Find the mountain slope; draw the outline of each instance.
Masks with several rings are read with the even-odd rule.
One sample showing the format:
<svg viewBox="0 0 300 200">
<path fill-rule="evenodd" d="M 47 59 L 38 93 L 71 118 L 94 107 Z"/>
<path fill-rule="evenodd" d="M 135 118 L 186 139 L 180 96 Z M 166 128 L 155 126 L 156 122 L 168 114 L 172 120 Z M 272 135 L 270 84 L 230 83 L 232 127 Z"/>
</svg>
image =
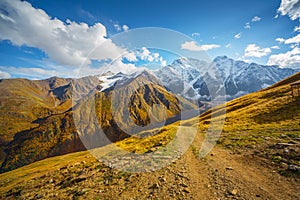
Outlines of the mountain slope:
<svg viewBox="0 0 300 200">
<path fill-rule="evenodd" d="M 72 106 L 72 95 L 75 100 L 81 95 L 87 94 L 93 86 L 99 82 L 98 77 L 93 76 L 76 79 L 67 79 L 55 77 L 43 80 L 12 79 L 0 80 L 0 104 L 1 102 L 0 111 L 0 165 L 4 160 L 6 155 L 4 151 L 7 145 L 13 140 L 15 135 L 20 132 L 23 133 L 31 129 L 39 126 L 43 121 L 52 116 L 63 113 L 70 109 Z"/>
<path fill-rule="evenodd" d="M 103 89 L 103 81 L 97 79 L 97 83 L 92 76 L 90 81 L 86 78 L 76 80 L 71 82 L 61 97 L 69 93 L 75 98 L 81 97 L 73 108 L 73 109 L 66 112 L 54 114 L 43 118 L 37 127 L 17 133 L 12 141 L 5 145 L 5 149 L 6 155 L 1 167 L 1 172 L 6 171 L 49 157 L 83 150 L 86 148 L 90 149 L 101 146 L 124 139 L 137 132 L 163 125 L 165 121 L 174 117 L 186 110 L 197 110 L 197 107 L 190 102 L 178 99 L 176 96 L 168 92 L 163 86 L 159 85 L 154 76 L 144 71 L 143 73 L 132 76 L 117 74 L 112 76 L 124 76 L 110 87 Z M 82 81 L 90 83 L 90 91 L 83 87 Z M 127 111 L 128 115 L 126 116 L 118 111 Z M 111 105 L 117 100 L 115 107 Z M 99 138 L 100 132 L 104 134 Z M 136 129 L 129 129 L 134 126 Z M 84 141 L 83 145 L 80 139 Z M 93 88 L 91 86 L 95 84 Z"/>
<path fill-rule="evenodd" d="M 2 139 L 8 141 L 12 139 L 15 133 L 35 126 L 38 124 L 35 120 L 49 116 L 53 114 L 62 113 L 70 109 L 72 105 L 71 100 L 72 92 L 75 98 L 78 96 L 77 93 L 88 93 L 91 88 L 98 82 L 97 78 L 92 76 L 73 80 L 55 77 L 43 80 L 12 79 L 8 79 L 0 80 L 1 104 L 0 111 L 1 127 L 0 131 Z M 74 87 L 74 91 L 70 90 Z"/>
</svg>

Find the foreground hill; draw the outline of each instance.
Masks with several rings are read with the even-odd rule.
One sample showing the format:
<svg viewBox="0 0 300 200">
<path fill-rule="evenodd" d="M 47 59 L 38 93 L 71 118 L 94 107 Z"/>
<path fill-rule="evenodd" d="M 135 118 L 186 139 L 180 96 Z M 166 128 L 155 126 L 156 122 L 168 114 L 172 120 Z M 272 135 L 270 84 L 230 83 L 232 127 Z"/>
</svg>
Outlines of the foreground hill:
<svg viewBox="0 0 300 200">
<path fill-rule="evenodd" d="M 173 160 L 170 165 L 152 173 L 135 173 L 119 171 L 106 166 L 95 159 L 87 152 L 83 152 L 46 159 L 0 175 L 1 198 L 34 198 L 55 199 L 59 198 L 68 199 L 76 198 L 83 199 L 128 199 L 132 198 L 149 199 L 297 199 L 299 195 L 299 171 L 300 105 L 300 98 L 290 98 L 290 83 L 300 80 L 300 74 L 297 74 L 281 82 L 264 90 L 250 94 L 229 102 L 225 105 L 221 105 L 208 111 L 199 117 L 166 126 L 158 134 L 143 138 L 137 137 L 131 137 L 116 143 L 121 149 L 140 154 L 146 152 L 155 152 L 162 148 L 174 139 L 176 131 L 179 126 L 192 127 L 198 126 L 200 130 L 191 146 L 184 155 L 177 160 Z M 202 159 L 198 159 L 198 151 L 205 136 L 205 131 L 208 127 L 211 120 L 218 120 L 223 117 L 217 114 L 223 109 L 227 110 L 223 132 L 217 146 L 208 156 Z M 99 148 L 104 151 L 108 146 Z"/>
</svg>

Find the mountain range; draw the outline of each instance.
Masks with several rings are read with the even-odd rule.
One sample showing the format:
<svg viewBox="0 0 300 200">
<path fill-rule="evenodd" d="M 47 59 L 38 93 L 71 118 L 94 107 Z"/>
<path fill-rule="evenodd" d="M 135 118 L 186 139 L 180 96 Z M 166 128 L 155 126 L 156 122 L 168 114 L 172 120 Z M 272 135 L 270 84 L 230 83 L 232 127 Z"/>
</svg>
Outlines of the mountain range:
<svg viewBox="0 0 300 200">
<path fill-rule="evenodd" d="M 226 99 L 230 100 L 243 95 L 254 92 L 267 87 L 299 71 L 291 68 L 281 68 L 277 66 L 271 66 L 261 65 L 254 63 L 249 63 L 242 61 L 236 61 L 225 56 L 216 57 L 212 62 L 203 61 L 191 58 L 181 58 L 176 60 L 170 65 L 166 66 L 159 70 L 155 71 L 156 76 L 162 81 L 164 85 L 174 93 L 189 99 L 211 100 L 211 96 L 224 95 L 219 91 L 225 90 Z"/>
</svg>

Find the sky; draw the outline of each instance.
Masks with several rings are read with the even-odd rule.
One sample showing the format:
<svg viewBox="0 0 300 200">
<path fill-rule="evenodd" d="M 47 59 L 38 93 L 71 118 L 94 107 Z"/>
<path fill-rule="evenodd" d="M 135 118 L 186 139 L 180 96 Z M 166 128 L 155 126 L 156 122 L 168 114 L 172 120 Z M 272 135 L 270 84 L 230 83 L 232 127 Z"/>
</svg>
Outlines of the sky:
<svg viewBox="0 0 300 200">
<path fill-rule="evenodd" d="M 99 74 L 108 64 L 118 70 L 129 73 L 141 66 L 149 66 L 153 68 L 158 68 L 172 63 L 173 60 L 181 56 L 197 57 L 203 54 L 212 60 L 217 56 L 225 55 L 234 59 L 266 65 L 277 65 L 281 67 L 300 68 L 300 23 L 300 0 L 253 0 L 249 1 L 231 0 L 150 0 L 130 0 L 126 1 L 118 0 L 103 1 L 89 0 L 58 1 L 48 0 L 30 0 L 26 1 L 14 0 L 0 0 L 0 78 L 18 78 L 41 79 L 53 76 L 68 77 L 75 77 L 92 74 Z"/>
</svg>

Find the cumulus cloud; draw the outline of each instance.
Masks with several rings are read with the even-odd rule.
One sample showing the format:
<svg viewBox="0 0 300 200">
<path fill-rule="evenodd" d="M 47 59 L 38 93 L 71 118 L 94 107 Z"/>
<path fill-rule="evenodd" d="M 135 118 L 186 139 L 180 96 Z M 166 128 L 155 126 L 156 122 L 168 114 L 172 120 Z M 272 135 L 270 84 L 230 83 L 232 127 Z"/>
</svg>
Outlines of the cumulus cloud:
<svg viewBox="0 0 300 200">
<path fill-rule="evenodd" d="M 300 0 L 282 0 L 279 8 L 278 8 L 277 12 L 281 14 L 282 16 L 287 15 L 289 16 L 291 20 L 295 20 L 299 18 L 300 18 Z"/>
<path fill-rule="evenodd" d="M 141 51 L 142 50 L 139 54 L 138 54 L 142 60 L 149 60 L 147 61 L 151 62 L 153 61 L 153 57 L 150 52 L 146 47 L 142 47 Z"/>
<path fill-rule="evenodd" d="M 160 54 L 156 52 L 154 53 L 150 51 L 150 50 L 145 47 L 142 47 L 141 49 L 129 52 L 127 54 L 123 55 L 123 58 L 130 62 L 136 62 L 140 60 L 142 61 L 160 63 L 160 65 L 165 66 L 167 63 L 164 59 Z"/>
<path fill-rule="evenodd" d="M 261 18 L 257 16 L 253 17 L 251 21 L 254 22 L 262 21 L 261 20 Z"/>
<path fill-rule="evenodd" d="M 161 56 L 160 59 L 159 59 L 162 66 L 166 66 L 167 64 L 166 60 L 163 60 L 163 58 Z"/>
<path fill-rule="evenodd" d="M 294 32 L 299 32 L 300 30 L 300 26 L 295 26 L 294 28 Z"/>
<path fill-rule="evenodd" d="M 281 67 L 289 67 L 300 68 L 300 48 L 296 47 L 291 50 L 287 52 L 274 55 L 272 55 L 270 56 L 267 64 L 270 65 L 278 65 Z"/>
<path fill-rule="evenodd" d="M 4 79 L 11 78 L 11 75 L 9 73 L 2 71 L 0 71 L 0 79 Z"/>
<path fill-rule="evenodd" d="M 280 43 L 289 44 L 294 44 L 292 45 L 297 44 L 299 44 L 300 42 L 300 34 L 298 34 L 295 36 L 287 39 L 281 38 L 276 38 L 275 40 Z"/>
<path fill-rule="evenodd" d="M 194 32 L 193 34 L 192 32 L 192 37 L 195 37 L 200 36 L 200 33 L 196 32 Z"/>
<path fill-rule="evenodd" d="M 115 27 L 116 31 L 120 32 L 122 29 L 120 25 L 118 24 L 114 24 L 114 29 Z"/>
<path fill-rule="evenodd" d="M 251 22 L 250 24 L 250 22 L 247 22 L 244 27 L 246 29 L 251 29 L 251 24 L 252 23 L 253 23 L 261 21 L 261 18 L 257 16 L 254 16 L 251 20 Z M 241 33 L 239 33 L 240 35 L 236 35 L 238 38 L 235 39 L 241 38 L 240 37 L 241 35 Z"/>
<path fill-rule="evenodd" d="M 133 52 L 129 52 L 124 55 L 122 56 L 125 58 L 130 62 L 134 62 L 138 61 L 138 60 L 135 53 Z"/>
<path fill-rule="evenodd" d="M 213 44 L 199 45 L 194 41 L 187 42 L 189 41 L 187 41 L 182 44 L 181 45 L 181 49 L 183 49 L 191 51 L 205 51 L 217 48 L 221 47 L 219 46 L 221 45 Z"/>
<path fill-rule="evenodd" d="M 166 65 L 166 61 L 163 58 L 159 53 L 153 53 L 149 51 L 146 47 L 142 47 L 142 49 L 141 50 L 136 52 L 137 57 L 138 57 L 142 60 L 144 61 L 160 63 L 163 67 L 164 66 Z"/>
<path fill-rule="evenodd" d="M 129 27 L 127 25 L 123 25 L 122 28 L 125 32 L 129 30 Z"/>
<path fill-rule="evenodd" d="M 117 23 L 113 25 L 117 32 L 118 31 L 119 32 L 123 30 L 124 32 L 125 30 L 125 32 L 129 30 L 129 27 L 126 25 L 124 25 L 122 26 Z"/>
<path fill-rule="evenodd" d="M 244 52 L 244 57 L 255 57 L 259 58 L 267 55 L 271 53 L 271 49 L 269 48 L 262 48 L 258 46 L 255 44 L 249 44 L 246 48 Z"/>
<path fill-rule="evenodd" d="M 242 33 L 241 32 L 237 34 L 233 37 L 236 39 L 242 38 L 241 37 Z"/>
<path fill-rule="evenodd" d="M 291 49 L 293 50 L 287 51 L 288 52 L 272 55 L 270 56 L 268 62 L 269 65 L 278 65 L 282 67 L 291 67 L 300 68 L 300 49 L 298 48 L 300 41 L 300 34 L 298 34 L 295 36 L 287 39 L 281 38 L 276 38 L 276 42 L 277 41 L 280 43 L 289 44 Z"/>
<path fill-rule="evenodd" d="M 128 63 L 130 64 L 126 64 L 122 62 L 122 58 L 121 57 L 117 59 L 115 59 L 112 63 L 108 63 L 105 67 L 96 69 L 95 68 L 85 67 L 87 68 L 83 70 L 89 72 L 85 74 L 80 75 L 83 76 L 85 76 L 89 74 L 101 74 L 104 72 L 110 71 L 116 73 L 121 72 L 127 74 L 129 74 L 139 70 L 142 68 L 137 68 L 134 64 Z"/>
<path fill-rule="evenodd" d="M 91 60 L 101 60 L 114 59 L 125 53 L 126 50 L 114 44 L 111 40 L 106 38 L 107 34 L 105 26 L 100 23 L 97 23 L 91 26 L 83 22 L 79 23 L 68 20 L 64 22 L 56 18 L 52 18 L 43 10 L 34 8 L 31 4 L 25 1 L 13 0 L 2 0 L 0 3 L 0 40 L 9 40 L 13 45 L 20 46 L 24 45 L 37 48 L 45 52 L 49 57 L 51 59 L 62 65 L 74 66 L 76 67 L 80 66 L 84 63 L 87 65 L 91 63 Z M 88 54 L 96 47 L 97 47 L 93 54 Z"/>
<path fill-rule="evenodd" d="M 297 35 L 291 38 L 289 38 L 285 40 L 284 41 L 285 44 L 287 44 L 300 43 L 300 34 Z"/>
<path fill-rule="evenodd" d="M 272 46 L 271 49 L 280 49 L 280 47 L 276 45 L 274 46 Z"/>
<path fill-rule="evenodd" d="M 228 43 L 228 45 L 227 43 L 225 47 L 228 48 L 232 48 L 232 47 L 231 43 Z"/>
<path fill-rule="evenodd" d="M 246 29 L 250 29 L 251 27 L 250 23 L 248 22 L 247 22 L 244 27 Z"/>
<path fill-rule="evenodd" d="M 2 73 L 13 74 L 18 77 L 24 77 L 34 79 L 40 79 L 53 76 L 62 76 L 67 75 L 64 73 L 71 72 L 68 70 L 64 72 L 63 72 L 53 69 L 45 69 L 36 67 L 30 68 L 21 67 L 5 66 L 0 66 L 0 70 L 7 71 Z M 8 79 L 10 77 L 9 75 Z"/>
</svg>

